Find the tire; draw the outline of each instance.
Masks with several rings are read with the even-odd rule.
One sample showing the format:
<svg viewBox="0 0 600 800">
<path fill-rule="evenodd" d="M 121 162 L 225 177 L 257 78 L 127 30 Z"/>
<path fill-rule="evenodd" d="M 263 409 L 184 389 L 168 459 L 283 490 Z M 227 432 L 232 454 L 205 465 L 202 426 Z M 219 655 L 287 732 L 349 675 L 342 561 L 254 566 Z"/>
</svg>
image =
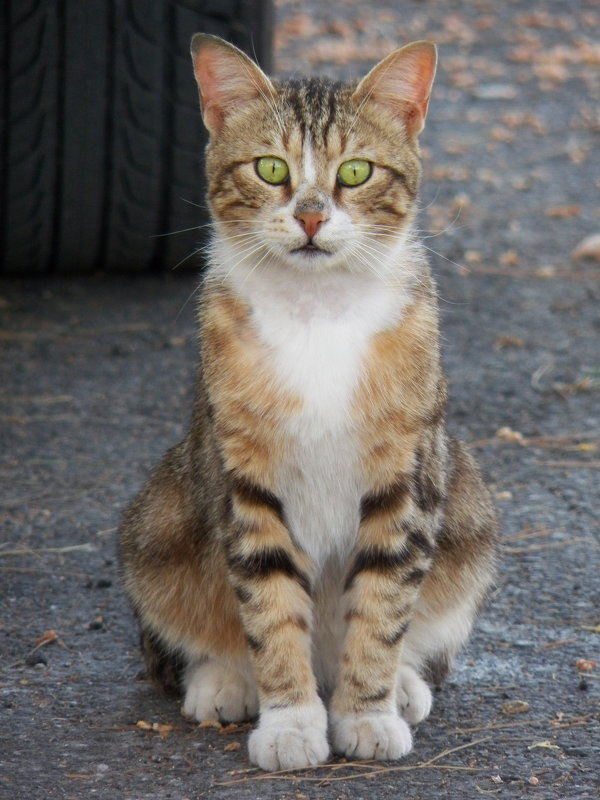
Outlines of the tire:
<svg viewBox="0 0 600 800">
<path fill-rule="evenodd" d="M 0 155 L 3 179 L 0 188 L 0 256 L 4 274 L 18 275 L 55 272 L 159 271 L 174 268 L 198 247 L 202 229 L 170 236 L 164 235 L 206 223 L 202 158 L 205 140 L 189 53 L 191 34 L 202 31 L 222 36 L 256 57 L 267 71 L 271 66 L 272 6 L 267 0 L 15 0 L 3 0 L 0 62 L 3 67 L 0 94 L 3 122 L 0 134 Z M 199 259 L 196 255 L 183 262 L 198 269 Z"/>
</svg>

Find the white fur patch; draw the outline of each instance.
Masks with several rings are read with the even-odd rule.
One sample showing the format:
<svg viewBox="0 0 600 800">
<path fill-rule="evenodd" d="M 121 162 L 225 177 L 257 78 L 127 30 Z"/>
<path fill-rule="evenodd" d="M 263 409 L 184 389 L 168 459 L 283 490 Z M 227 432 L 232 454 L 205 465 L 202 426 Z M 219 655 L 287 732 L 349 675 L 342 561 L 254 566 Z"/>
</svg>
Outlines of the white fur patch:
<svg viewBox="0 0 600 800">
<path fill-rule="evenodd" d="M 358 531 L 360 498 L 367 487 L 361 485 L 356 462 L 357 443 L 350 414 L 350 406 L 361 376 L 364 355 L 373 335 L 398 321 L 407 298 L 375 278 L 341 272 L 306 274 L 281 266 L 249 273 L 241 282 L 231 276 L 236 291 L 249 303 L 258 332 L 269 351 L 272 371 L 283 387 L 303 399 L 303 408 L 291 421 L 287 432 L 292 441 L 292 454 L 282 467 L 275 490 L 284 502 L 286 517 L 296 542 L 321 566 L 331 553 L 348 551 Z"/>
<path fill-rule="evenodd" d="M 300 769 L 325 762 L 329 755 L 329 746 L 327 740 L 327 717 L 325 706 L 318 700 L 314 705 L 287 708 L 267 709 L 261 712 L 259 725 L 252 733 L 249 739 L 249 750 L 250 760 L 264 770 L 271 771 L 293 769 Z"/>
<path fill-rule="evenodd" d="M 397 672 L 397 704 L 403 718 L 411 724 L 417 724 L 429 716 L 432 704 L 432 694 L 428 686 L 412 667 L 401 664 Z"/>
<path fill-rule="evenodd" d="M 415 614 L 403 640 L 401 658 L 403 663 L 412 666 L 418 673 L 425 661 L 439 653 L 446 653 L 450 662 L 468 639 L 476 612 L 471 598 L 467 598 L 462 605 L 448 610 L 445 614 L 437 614 L 429 612 L 421 607 L 422 599 L 418 601 Z"/>
<path fill-rule="evenodd" d="M 310 141 L 306 141 L 303 150 L 303 183 L 310 185 L 315 183 L 317 177 L 316 172 L 312 145 Z"/>
<path fill-rule="evenodd" d="M 412 736 L 407 722 L 392 711 L 366 714 L 332 715 L 332 744 L 335 752 L 352 759 L 366 759 L 396 760 L 407 754 L 412 748 Z"/>
<path fill-rule="evenodd" d="M 188 666 L 184 678 L 185 696 L 183 708 L 184 715 L 199 721 L 216 720 L 231 722 L 239 722 L 256 716 L 258 709 L 258 696 L 254 680 L 249 671 L 243 672 L 215 659 L 199 663 L 192 663 Z"/>
</svg>

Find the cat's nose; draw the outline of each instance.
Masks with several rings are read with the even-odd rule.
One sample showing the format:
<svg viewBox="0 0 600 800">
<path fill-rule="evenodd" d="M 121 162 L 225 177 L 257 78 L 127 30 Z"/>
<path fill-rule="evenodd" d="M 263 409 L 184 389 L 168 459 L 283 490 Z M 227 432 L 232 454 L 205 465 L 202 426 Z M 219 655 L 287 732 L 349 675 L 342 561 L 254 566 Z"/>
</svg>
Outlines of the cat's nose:
<svg viewBox="0 0 600 800">
<path fill-rule="evenodd" d="M 317 232 L 322 223 L 328 220 L 329 218 L 326 213 L 320 211 L 318 212 L 305 212 L 297 213 L 295 216 L 303 227 L 309 239 L 312 239 Z"/>
</svg>

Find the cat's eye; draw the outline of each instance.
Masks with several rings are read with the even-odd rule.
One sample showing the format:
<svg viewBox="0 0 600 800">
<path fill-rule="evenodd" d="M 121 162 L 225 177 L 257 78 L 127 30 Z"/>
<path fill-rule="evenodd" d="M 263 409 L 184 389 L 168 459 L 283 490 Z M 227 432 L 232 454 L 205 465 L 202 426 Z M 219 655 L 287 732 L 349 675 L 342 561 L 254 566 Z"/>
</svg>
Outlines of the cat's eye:
<svg viewBox="0 0 600 800">
<path fill-rule="evenodd" d="M 372 170 L 372 166 L 370 162 L 362 159 L 352 159 L 341 164 L 338 171 L 337 176 L 339 183 L 345 186 L 352 187 L 360 185 L 366 182 L 371 175 Z"/>
<path fill-rule="evenodd" d="M 256 171 L 260 178 L 271 184 L 281 184 L 285 182 L 289 175 L 289 169 L 287 163 L 282 159 L 272 156 L 267 156 L 256 159 Z"/>
</svg>

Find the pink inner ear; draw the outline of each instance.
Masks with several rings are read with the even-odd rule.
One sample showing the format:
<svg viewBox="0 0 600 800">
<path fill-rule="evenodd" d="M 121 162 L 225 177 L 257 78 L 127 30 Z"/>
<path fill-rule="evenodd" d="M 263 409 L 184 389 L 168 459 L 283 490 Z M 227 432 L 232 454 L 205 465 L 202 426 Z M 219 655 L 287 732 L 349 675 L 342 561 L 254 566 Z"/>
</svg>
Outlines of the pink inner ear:
<svg viewBox="0 0 600 800">
<path fill-rule="evenodd" d="M 209 131 L 215 132 L 220 130 L 227 115 L 244 103 L 256 98 L 261 93 L 272 90 L 269 80 L 255 64 L 242 53 L 224 43 L 222 46 L 209 43 L 197 50 L 193 58 L 194 71 L 199 90 L 204 120 Z"/>
<path fill-rule="evenodd" d="M 436 51 L 432 44 L 425 42 L 418 42 L 409 45 L 391 54 L 372 69 L 359 85 L 353 96 L 359 101 L 369 99 L 386 107 L 396 115 L 402 118 L 410 132 L 417 135 L 422 128 L 427 111 L 431 89 L 436 69 Z"/>
<path fill-rule="evenodd" d="M 222 126 L 223 117 L 220 106 L 219 97 L 219 84 L 218 77 L 213 66 L 214 48 L 206 48 L 197 53 L 194 59 L 194 71 L 199 90 L 203 115 L 208 129 L 218 129 Z"/>
</svg>

